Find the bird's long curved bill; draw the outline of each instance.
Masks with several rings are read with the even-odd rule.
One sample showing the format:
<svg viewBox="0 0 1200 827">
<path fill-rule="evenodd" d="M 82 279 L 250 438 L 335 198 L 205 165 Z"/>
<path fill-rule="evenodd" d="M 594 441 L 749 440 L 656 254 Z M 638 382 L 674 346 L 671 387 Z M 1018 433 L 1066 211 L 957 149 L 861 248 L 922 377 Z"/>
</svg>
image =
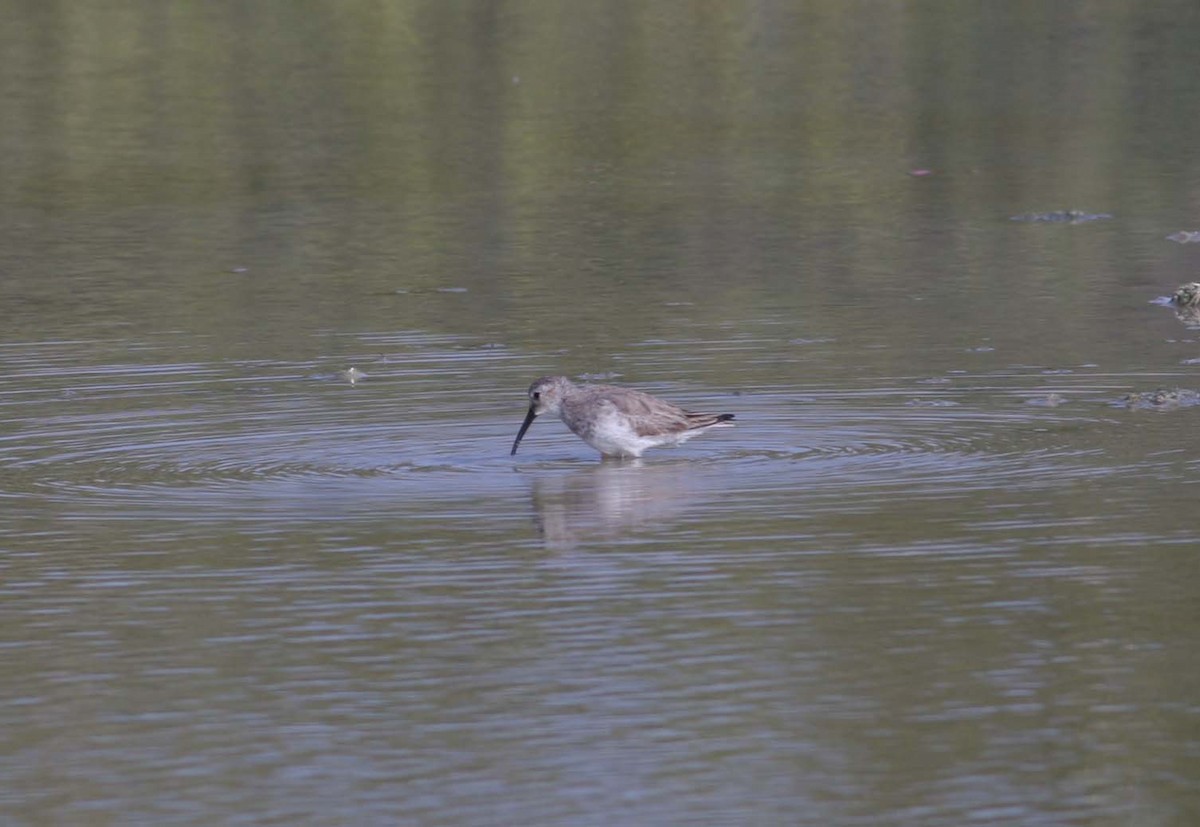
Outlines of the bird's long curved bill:
<svg viewBox="0 0 1200 827">
<path fill-rule="evenodd" d="M 526 416 L 514 441 L 510 455 L 511 456 L 515 455 L 517 451 L 520 442 L 537 415 L 532 405 Z"/>
</svg>

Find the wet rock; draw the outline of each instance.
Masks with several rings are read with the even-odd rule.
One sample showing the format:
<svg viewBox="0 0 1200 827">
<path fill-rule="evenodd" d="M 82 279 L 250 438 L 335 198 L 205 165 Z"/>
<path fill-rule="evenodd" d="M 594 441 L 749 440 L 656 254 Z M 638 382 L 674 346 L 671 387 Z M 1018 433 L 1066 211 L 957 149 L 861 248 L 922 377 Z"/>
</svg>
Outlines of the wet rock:
<svg viewBox="0 0 1200 827">
<path fill-rule="evenodd" d="M 1172 295 L 1170 299 L 1170 303 L 1178 307 L 1195 307 L 1200 306 L 1200 283 L 1192 282 L 1180 286 Z"/>
<path fill-rule="evenodd" d="M 1034 213 L 1012 216 L 1011 220 L 1016 221 L 1045 223 L 1067 223 L 1074 224 L 1113 219 L 1112 214 L 1094 214 L 1076 210 L 1067 210 L 1038 213 Z"/>
<path fill-rule="evenodd" d="M 1179 286 L 1171 296 L 1156 297 L 1151 303 L 1173 308 L 1176 318 L 1190 328 L 1200 328 L 1200 283 L 1193 282 Z"/>
<path fill-rule="evenodd" d="M 1174 308 L 1174 312 L 1176 319 L 1190 329 L 1200 329 L 1200 305 L 1196 306 L 1179 306 Z"/>
<path fill-rule="evenodd" d="M 1175 388 L 1171 389 L 1160 388 L 1153 391 L 1126 394 L 1121 401 L 1127 407 L 1145 409 L 1169 409 L 1200 404 L 1200 394 L 1195 391 Z"/>
</svg>

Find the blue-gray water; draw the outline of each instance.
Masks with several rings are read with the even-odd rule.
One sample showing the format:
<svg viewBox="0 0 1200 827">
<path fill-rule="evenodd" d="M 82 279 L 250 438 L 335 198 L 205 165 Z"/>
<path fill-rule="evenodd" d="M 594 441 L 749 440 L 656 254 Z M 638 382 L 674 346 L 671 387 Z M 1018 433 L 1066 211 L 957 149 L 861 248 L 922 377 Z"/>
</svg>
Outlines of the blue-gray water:
<svg viewBox="0 0 1200 827">
<path fill-rule="evenodd" d="M 1200 248 L 1165 236 L 1197 229 L 1200 11 L 1188 3 L 1008 3 L 592 4 L 128 3 L 103 6 L 1 3 L 0 308 L 0 820 L 7 824 L 439 824 L 1190 825 L 1200 818 L 1200 706 L 1197 406 L 1124 403 L 1130 393 L 1200 389 L 1200 325 L 1155 301 L 1196 275 Z M 511 458 L 529 381 L 548 372 L 635 386 L 696 409 L 735 412 L 738 425 L 631 463 L 605 463 L 557 422 L 539 420 Z M 1083 223 L 1012 221 L 1010 217 L 1068 209 L 1112 217 Z"/>
</svg>

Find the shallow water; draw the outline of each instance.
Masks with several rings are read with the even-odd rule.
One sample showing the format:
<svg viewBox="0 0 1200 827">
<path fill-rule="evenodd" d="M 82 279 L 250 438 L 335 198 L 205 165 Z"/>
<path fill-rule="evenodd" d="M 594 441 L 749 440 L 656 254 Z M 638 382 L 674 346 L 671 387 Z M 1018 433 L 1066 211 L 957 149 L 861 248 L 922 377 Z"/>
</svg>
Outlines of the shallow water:
<svg viewBox="0 0 1200 827">
<path fill-rule="evenodd" d="M 1064 4 L 1050 15 L 980 3 L 949 13 L 910 3 L 713 10 L 701 18 L 653 8 L 551 17 L 519 4 L 482 19 L 438 4 L 378 9 L 270 4 L 271 27 L 221 6 L 105 18 L 12 9 L 0 104 L 11 131 L 0 262 L 7 326 L 0 338 L 0 732 L 0 811 L 6 823 L 289 824 L 1191 824 L 1198 809 L 1195 485 L 1194 405 L 1126 405 L 1126 393 L 1197 388 L 1198 326 L 1156 301 L 1193 276 L 1198 251 L 1165 238 L 1191 226 L 1190 195 L 1200 184 L 1189 105 L 1200 16 L 1189 5 Z M 559 422 L 538 420 L 510 458 L 529 382 L 546 372 L 635 386 L 695 409 L 735 413 L 738 425 L 628 463 L 603 462 Z M 1101 223 L 1012 222 L 1010 216 L 1069 209 L 1114 215 Z"/>
<path fill-rule="evenodd" d="M 103 364 L 110 343 L 54 343 L 5 349 L 6 501 L 3 616 L 10 671 L 8 801 L 17 817 L 49 812 L 68 822 L 111 811 L 151 821 L 201 822 L 214 810 L 285 821 L 356 819 L 599 822 L 601 813 L 642 822 L 788 820 L 801 801 L 839 823 L 868 823 L 885 811 L 913 823 L 987 806 L 1005 819 L 1080 817 L 1101 810 L 1136 817 L 1185 792 L 1193 699 L 1179 690 L 1194 672 L 1186 616 L 1195 569 L 1188 486 L 1198 463 L 1178 446 L 1178 411 L 1136 411 L 1112 404 L 1114 390 L 1141 377 L 1011 370 L 938 379 L 861 379 L 838 388 L 757 385 L 735 394 L 665 385 L 655 390 L 739 413 L 740 427 L 629 463 L 601 463 L 558 423 L 536 423 L 515 461 L 505 451 L 521 415 L 519 387 L 489 396 L 449 368 L 470 352 L 503 375 L 528 373 L 528 358 L 444 336 L 393 336 L 385 344 L 407 352 L 402 367 L 380 358 L 355 385 L 338 374 L 344 363 L 159 363 L 149 343 L 133 362 Z M 1039 406 L 1049 386 L 1068 401 Z M 1130 784 L 1144 790 L 1150 804 L 1125 797 Z"/>
</svg>

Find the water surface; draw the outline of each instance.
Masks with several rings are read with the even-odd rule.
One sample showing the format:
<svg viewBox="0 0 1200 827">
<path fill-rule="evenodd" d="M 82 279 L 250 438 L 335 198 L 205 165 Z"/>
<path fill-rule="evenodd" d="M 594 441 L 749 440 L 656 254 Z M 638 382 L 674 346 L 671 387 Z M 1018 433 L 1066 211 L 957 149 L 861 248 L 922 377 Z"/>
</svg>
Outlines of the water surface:
<svg viewBox="0 0 1200 827">
<path fill-rule="evenodd" d="M 1200 175 L 1192 125 L 1200 15 L 1188 4 L 819 4 L 714 8 L 362 5 L 153 6 L 132 2 L 113 15 L 49 6 L 10 8 L 0 56 L 7 159 L 0 208 L 0 647 L 4 654 L 0 807 L 7 823 L 300 824 L 1192 824 L 1200 807 L 1196 645 L 1195 406 L 1125 404 L 1127 393 L 1197 387 L 1198 325 L 1153 301 L 1193 278 L 1200 247 L 1165 240 L 1191 224 Z M 510 458 L 529 382 L 547 372 L 633 385 L 693 408 L 735 413 L 739 425 L 627 463 L 604 463 L 559 423 L 539 420 Z M 1080 224 L 1010 221 L 1012 215 L 1073 209 L 1114 217 Z"/>
</svg>

